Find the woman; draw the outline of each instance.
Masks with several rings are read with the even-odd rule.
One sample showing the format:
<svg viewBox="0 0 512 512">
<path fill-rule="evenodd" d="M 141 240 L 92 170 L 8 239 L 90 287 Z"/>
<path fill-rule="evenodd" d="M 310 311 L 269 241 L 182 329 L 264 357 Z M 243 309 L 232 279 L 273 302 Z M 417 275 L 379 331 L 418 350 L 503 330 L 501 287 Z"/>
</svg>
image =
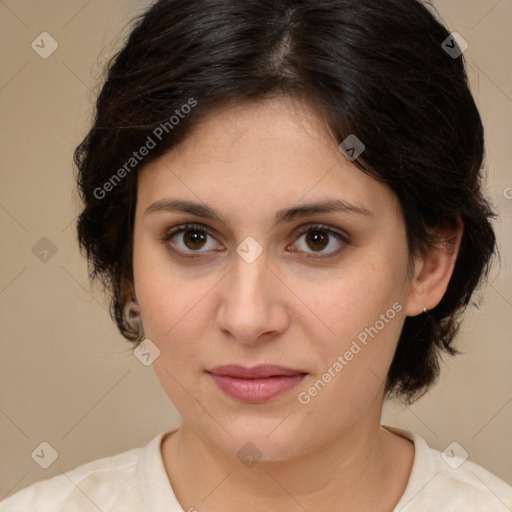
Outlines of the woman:
<svg viewBox="0 0 512 512">
<path fill-rule="evenodd" d="M 258 1 L 160 0 L 141 16 L 125 45 L 111 63 L 99 98 L 93 127 L 74 155 L 84 207 L 78 223 L 78 238 L 96 276 L 111 290 L 113 318 L 141 361 L 152 365 L 165 391 L 184 419 L 179 429 L 159 434 L 147 446 L 95 461 L 22 490 L 2 503 L 1 511 L 25 510 L 194 511 L 270 510 L 407 511 L 506 510 L 512 508 L 512 488 L 479 465 L 461 459 L 455 451 L 442 456 L 417 434 L 379 424 L 384 398 L 397 397 L 409 404 L 424 394 L 438 376 L 440 352 L 455 354 L 453 340 L 471 295 L 487 275 L 496 244 L 490 221 L 495 215 L 482 193 L 483 127 L 468 85 L 461 49 L 450 34 L 420 2 L 408 0 Z"/>
</svg>

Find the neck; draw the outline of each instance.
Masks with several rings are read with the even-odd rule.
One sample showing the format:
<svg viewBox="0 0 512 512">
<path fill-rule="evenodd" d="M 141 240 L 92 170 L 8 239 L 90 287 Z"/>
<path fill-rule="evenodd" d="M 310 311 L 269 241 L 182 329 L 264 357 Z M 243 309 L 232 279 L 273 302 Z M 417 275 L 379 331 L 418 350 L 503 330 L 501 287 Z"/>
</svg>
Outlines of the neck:
<svg viewBox="0 0 512 512">
<path fill-rule="evenodd" d="M 249 502 L 253 511 L 264 511 L 278 509 L 284 512 L 301 510 L 324 510 L 357 511 L 361 510 L 392 511 L 405 489 L 412 465 L 414 450 L 411 443 L 380 427 L 380 413 L 370 421 L 366 418 L 354 423 L 316 450 L 285 461 L 259 461 L 251 467 L 246 467 L 238 460 L 220 450 L 185 421 L 174 435 L 166 437 L 163 448 L 164 463 L 176 497 L 186 511 L 191 509 L 226 512 L 243 509 Z"/>
</svg>

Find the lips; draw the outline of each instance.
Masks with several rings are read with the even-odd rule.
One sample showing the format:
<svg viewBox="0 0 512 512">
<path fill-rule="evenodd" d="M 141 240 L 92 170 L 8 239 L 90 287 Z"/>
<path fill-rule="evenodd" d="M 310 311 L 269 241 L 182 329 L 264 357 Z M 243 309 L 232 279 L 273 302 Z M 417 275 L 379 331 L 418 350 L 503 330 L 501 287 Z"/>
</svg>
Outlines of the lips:
<svg viewBox="0 0 512 512">
<path fill-rule="evenodd" d="M 208 371 L 208 373 L 239 378 L 256 379 L 277 376 L 290 376 L 305 373 L 301 370 L 292 369 L 276 365 L 259 365 L 251 368 L 238 365 L 225 365 L 216 367 Z"/>
<path fill-rule="evenodd" d="M 244 402 L 253 403 L 260 403 L 265 402 L 292 389 L 304 378 L 307 373 L 300 370 L 288 368 L 276 365 L 261 365 L 249 368 L 239 365 L 226 365 L 219 366 L 207 371 L 211 376 L 216 385 L 226 394 L 231 397 Z"/>
</svg>

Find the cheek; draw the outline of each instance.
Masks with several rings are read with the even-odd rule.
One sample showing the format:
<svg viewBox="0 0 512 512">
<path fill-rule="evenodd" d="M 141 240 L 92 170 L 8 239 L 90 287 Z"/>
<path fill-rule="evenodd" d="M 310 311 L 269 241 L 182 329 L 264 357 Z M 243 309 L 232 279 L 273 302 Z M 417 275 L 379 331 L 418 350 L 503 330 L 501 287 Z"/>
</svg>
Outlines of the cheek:
<svg viewBox="0 0 512 512">
<path fill-rule="evenodd" d="M 376 327 L 379 334 L 383 336 L 396 331 L 389 327 L 393 324 L 397 324 L 397 315 L 402 308 L 403 296 L 403 289 L 397 285 L 399 279 L 387 265 L 367 264 L 362 262 L 360 268 L 355 270 L 349 275 L 344 275 L 340 278 L 338 283 L 331 283 L 328 294 L 319 289 L 313 302 L 316 306 L 316 310 L 338 339 L 348 341 L 356 338 L 360 335 L 360 340 L 364 343 L 365 335 L 369 330 L 375 333 L 372 327 Z"/>
<path fill-rule="evenodd" d="M 188 278 L 186 273 L 178 271 L 178 266 L 172 262 L 163 245 L 150 239 L 148 235 L 139 235 L 136 230 L 134 238 L 134 245 L 133 266 L 135 291 L 141 310 L 145 331 L 148 338 L 154 338 L 155 342 L 161 343 L 179 327 L 190 323 L 187 318 L 199 300 L 199 288 Z"/>
<path fill-rule="evenodd" d="M 142 285 L 140 281 L 140 291 L 139 300 L 146 336 L 159 346 L 160 350 L 180 350 L 193 345 L 186 340 L 198 339 L 202 332 L 203 321 L 210 312 L 208 310 L 208 299 L 205 290 L 209 289 L 208 283 L 188 282 L 176 278 L 168 282 L 163 279 L 154 280 L 149 277 Z"/>
<path fill-rule="evenodd" d="M 331 283 L 329 294 L 316 292 L 311 303 L 315 305 L 314 310 L 329 329 L 322 328 L 323 335 L 319 338 L 318 333 L 310 332 L 308 337 L 312 342 L 310 350 L 318 355 L 322 366 L 319 370 L 321 380 L 329 380 L 329 386 L 337 395 L 337 400 L 343 397 L 350 403 L 350 397 L 356 398 L 361 390 L 367 389 L 371 390 L 385 384 L 386 375 L 392 360 L 404 321 L 404 290 L 400 285 L 402 274 L 396 259 L 393 268 L 388 257 L 381 260 L 360 261 L 360 267 L 340 278 L 339 283 Z"/>
<path fill-rule="evenodd" d="M 331 320 L 336 336 L 330 334 L 321 339 L 316 338 L 316 345 L 310 347 L 309 352 L 317 358 L 317 372 L 309 377 L 297 392 L 302 394 L 297 398 L 304 413 L 314 411 L 322 417 L 322 425 L 320 429 L 325 433 L 347 427 L 353 421 L 361 416 L 367 408 L 375 404 L 385 387 L 387 375 L 403 323 L 403 308 L 399 301 L 392 302 L 374 298 L 365 302 L 363 307 L 359 309 L 349 302 L 343 303 L 338 302 L 332 310 Z"/>
<path fill-rule="evenodd" d="M 202 372 L 206 365 L 204 358 L 207 353 L 198 342 L 207 338 L 208 334 L 205 330 L 205 320 L 211 316 L 211 304 L 205 291 L 210 289 L 214 283 L 196 282 L 168 271 L 158 273 L 158 268 L 152 267 L 152 272 L 140 272 L 137 291 L 139 298 L 146 337 L 150 339 L 160 350 L 160 355 L 153 362 L 152 366 L 163 389 L 176 408 L 187 416 L 200 415 L 203 411 L 190 396 L 201 396 L 197 388 L 198 380 L 202 378 Z"/>
</svg>

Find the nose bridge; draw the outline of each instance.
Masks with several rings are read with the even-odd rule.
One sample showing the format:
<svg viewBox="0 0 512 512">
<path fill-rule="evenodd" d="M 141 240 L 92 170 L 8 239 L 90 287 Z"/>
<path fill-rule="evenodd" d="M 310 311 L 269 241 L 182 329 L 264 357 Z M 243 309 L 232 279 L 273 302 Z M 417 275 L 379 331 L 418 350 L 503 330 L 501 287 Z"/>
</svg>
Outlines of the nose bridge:
<svg viewBox="0 0 512 512">
<path fill-rule="evenodd" d="M 237 254 L 230 276 L 225 285 L 221 306 L 218 317 L 218 325 L 224 332 L 229 332 L 239 341 L 245 343 L 255 342 L 264 333 L 282 331 L 286 323 L 286 314 L 280 309 L 274 287 L 272 287 L 269 278 L 272 273 L 268 267 L 268 260 L 265 253 L 260 254 L 254 259 L 245 257 L 243 251 L 241 256 Z"/>
<path fill-rule="evenodd" d="M 235 300 L 242 301 L 248 306 L 256 306 L 258 302 L 265 301 L 266 288 L 269 270 L 267 267 L 267 255 L 262 253 L 256 254 L 254 247 L 251 247 L 250 242 L 243 242 L 237 249 L 237 255 L 234 262 L 234 266 L 230 282 L 228 288 L 228 292 L 233 296 Z"/>
</svg>

